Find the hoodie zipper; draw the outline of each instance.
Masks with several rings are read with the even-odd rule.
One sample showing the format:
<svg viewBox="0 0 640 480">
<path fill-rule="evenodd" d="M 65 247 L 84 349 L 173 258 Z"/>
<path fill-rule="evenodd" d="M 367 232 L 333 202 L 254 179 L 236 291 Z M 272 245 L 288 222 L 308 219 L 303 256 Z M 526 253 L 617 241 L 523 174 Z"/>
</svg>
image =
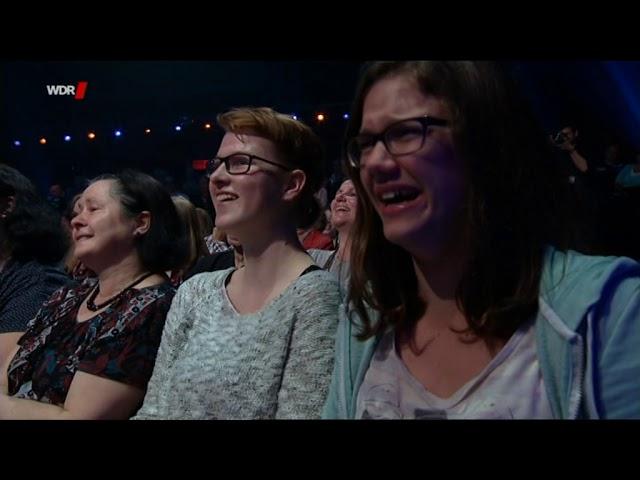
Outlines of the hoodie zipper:
<svg viewBox="0 0 640 480">
<path fill-rule="evenodd" d="M 575 354 L 573 359 L 575 376 L 573 376 L 568 415 L 568 419 L 577 419 L 578 414 L 583 395 L 584 373 L 584 342 L 582 337 L 576 334 L 575 341 Z"/>
<path fill-rule="evenodd" d="M 583 395 L 584 369 L 584 340 L 582 336 L 576 332 L 569 329 L 553 310 L 548 305 L 541 297 L 539 307 L 540 313 L 555 331 L 568 342 L 572 358 L 572 370 L 571 385 L 569 386 L 568 403 L 566 414 L 568 419 L 577 419 Z M 559 413 L 562 415 L 563 411 L 561 404 Z"/>
</svg>

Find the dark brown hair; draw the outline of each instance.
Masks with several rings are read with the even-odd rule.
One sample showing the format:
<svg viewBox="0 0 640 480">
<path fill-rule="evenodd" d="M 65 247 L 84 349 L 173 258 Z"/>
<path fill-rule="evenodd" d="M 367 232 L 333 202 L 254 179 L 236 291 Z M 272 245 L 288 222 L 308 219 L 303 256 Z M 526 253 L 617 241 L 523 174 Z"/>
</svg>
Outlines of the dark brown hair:
<svg viewBox="0 0 640 480">
<path fill-rule="evenodd" d="M 502 68 L 495 64 L 484 62 L 377 62 L 367 66 L 361 77 L 346 134 L 343 149 L 344 163 L 356 188 L 360 202 L 352 235 L 351 276 L 349 298 L 362 320 L 361 339 L 383 332 L 389 325 L 406 334 L 411 331 L 425 310 L 425 304 L 418 296 L 416 276 L 410 254 L 384 237 L 382 223 L 362 185 L 359 171 L 348 165 L 346 145 L 361 129 L 364 101 L 372 86 L 381 79 L 396 75 L 407 75 L 414 78 L 424 94 L 442 98 L 450 108 L 454 142 L 458 152 L 465 161 L 469 180 L 467 196 L 466 217 L 470 255 L 456 293 L 457 304 L 467 319 L 470 332 L 490 343 L 491 339 L 507 339 L 520 324 L 536 313 L 545 246 L 551 243 L 563 248 L 568 238 L 562 221 L 565 190 L 544 133 L 535 121 Z M 366 304 L 379 312 L 379 319 L 375 324 L 367 313 Z"/>
</svg>

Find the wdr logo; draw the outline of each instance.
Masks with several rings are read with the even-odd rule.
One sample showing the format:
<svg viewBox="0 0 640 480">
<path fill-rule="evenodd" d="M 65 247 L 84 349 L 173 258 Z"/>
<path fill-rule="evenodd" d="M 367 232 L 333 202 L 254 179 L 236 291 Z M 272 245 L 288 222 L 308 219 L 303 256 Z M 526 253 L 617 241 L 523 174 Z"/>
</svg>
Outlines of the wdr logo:
<svg viewBox="0 0 640 480">
<path fill-rule="evenodd" d="M 83 100 L 85 96 L 88 83 L 87 81 L 78 82 L 77 87 L 73 85 L 46 85 L 48 95 L 73 95 L 76 100 Z"/>
</svg>

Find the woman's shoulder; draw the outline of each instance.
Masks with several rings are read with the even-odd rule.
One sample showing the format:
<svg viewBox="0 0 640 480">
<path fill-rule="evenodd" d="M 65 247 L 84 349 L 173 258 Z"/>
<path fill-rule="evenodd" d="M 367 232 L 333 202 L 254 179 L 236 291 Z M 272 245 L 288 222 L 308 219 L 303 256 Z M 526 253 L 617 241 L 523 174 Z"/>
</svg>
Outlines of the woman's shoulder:
<svg viewBox="0 0 640 480">
<path fill-rule="evenodd" d="M 53 305 L 67 301 L 78 297 L 82 297 L 90 291 L 94 287 L 97 282 L 97 278 L 86 278 L 82 281 L 77 281 L 69 279 L 67 283 L 56 290 L 51 296 L 46 303 L 48 305 Z"/>
<path fill-rule="evenodd" d="M 321 269 L 317 269 L 309 272 L 299 277 L 292 283 L 283 296 L 283 300 L 291 304 L 292 308 L 307 311 L 319 305 L 331 305 L 337 307 L 341 301 L 340 285 L 334 275 L 327 271 Z"/>
<path fill-rule="evenodd" d="M 637 294 L 640 289 L 640 263 L 630 258 L 624 257 L 586 255 L 570 250 L 563 252 L 549 248 L 546 252 L 540 292 L 541 298 L 557 313 L 562 317 L 571 318 L 579 318 L 596 303 L 609 302 L 615 298 L 616 304 L 625 305 L 634 300 L 640 301 Z"/>
<path fill-rule="evenodd" d="M 319 268 L 321 269 L 315 269 L 300 276 L 294 283 L 299 289 L 314 289 L 319 287 L 333 289 L 339 289 L 338 281 L 332 273 L 326 270 Z"/>
<path fill-rule="evenodd" d="M 150 301 L 163 299 L 167 300 L 171 300 L 175 294 L 177 290 L 172 284 L 169 280 L 163 282 L 140 289 L 134 292 L 139 296 L 143 296 L 147 297 Z"/>
<path fill-rule="evenodd" d="M 310 249 L 306 252 L 309 254 L 316 264 L 322 267 L 324 263 L 328 260 L 330 256 L 334 254 L 335 250 L 326 250 L 314 249 Z"/>
<path fill-rule="evenodd" d="M 546 289 L 559 287 L 572 288 L 577 285 L 591 285 L 595 288 L 600 289 L 613 277 L 634 277 L 640 282 L 640 263 L 628 257 L 587 255 L 573 250 L 562 251 L 551 248 L 546 251 L 543 267 L 543 285 Z"/>
</svg>

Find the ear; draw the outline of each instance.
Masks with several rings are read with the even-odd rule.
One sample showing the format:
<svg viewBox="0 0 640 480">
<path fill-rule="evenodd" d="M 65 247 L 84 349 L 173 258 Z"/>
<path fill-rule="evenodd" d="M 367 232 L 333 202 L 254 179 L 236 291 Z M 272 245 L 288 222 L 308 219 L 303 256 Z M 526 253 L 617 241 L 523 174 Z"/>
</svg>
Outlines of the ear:
<svg viewBox="0 0 640 480">
<path fill-rule="evenodd" d="M 15 206 L 15 195 L 9 195 L 0 198 L 0 218 L 5 218 L 14 210 Z"/>
<path fill-rule="evenodd" d="M 138 237 L 143 235 L 149 231 L 151 224 L 151 213 L 148 211 L 143 211 L 135 217 L 136 224 L 134 232 L 134 236 Z"/>
<path fill-rule="evenodd" d="M 284 187 L 283 196 L 284 201 L 291 201 L 298 197 L 301 193 L 306 183 L 306 175 L 304 171 L 296 169 L 289 173 L 288 179 Z"/>
</svg>

